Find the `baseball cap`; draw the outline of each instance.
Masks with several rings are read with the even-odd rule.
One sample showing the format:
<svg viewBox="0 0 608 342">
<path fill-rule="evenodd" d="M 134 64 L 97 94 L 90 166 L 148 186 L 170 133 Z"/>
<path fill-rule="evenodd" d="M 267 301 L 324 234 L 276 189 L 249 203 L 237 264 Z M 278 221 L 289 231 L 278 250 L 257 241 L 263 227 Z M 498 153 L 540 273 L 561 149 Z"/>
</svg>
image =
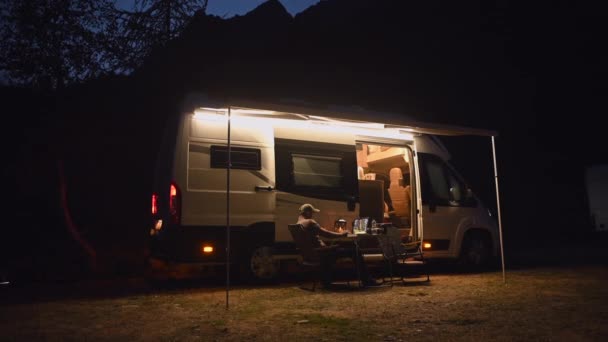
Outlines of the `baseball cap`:
<svg viewBox="0 0 608 342">
<path fill-rule="evenodd" d="M 301 213 L 307 210 L 310 210 L 314 212 L 320 212 L 320 210 L 315 208 L 312 204 L 310 204 L 306 203 L 308 204 L 303 204 L 299 209 L 300 213 Z"/>
</svg>

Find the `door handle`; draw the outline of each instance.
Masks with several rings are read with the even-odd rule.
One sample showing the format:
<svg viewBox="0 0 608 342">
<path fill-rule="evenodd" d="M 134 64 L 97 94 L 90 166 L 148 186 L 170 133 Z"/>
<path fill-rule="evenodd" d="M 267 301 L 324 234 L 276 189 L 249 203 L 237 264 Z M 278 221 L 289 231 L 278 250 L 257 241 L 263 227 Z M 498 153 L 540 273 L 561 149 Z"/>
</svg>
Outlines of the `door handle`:
<svg viewBox="0 0 608 342">
<path fill-rule="evenodd" d="M 257 192 L 262 191 L 266 191 L 270 192 L 275 190 L 274 187 L 270 186 L 255 186 L 255 191 Z"/>
</svg>

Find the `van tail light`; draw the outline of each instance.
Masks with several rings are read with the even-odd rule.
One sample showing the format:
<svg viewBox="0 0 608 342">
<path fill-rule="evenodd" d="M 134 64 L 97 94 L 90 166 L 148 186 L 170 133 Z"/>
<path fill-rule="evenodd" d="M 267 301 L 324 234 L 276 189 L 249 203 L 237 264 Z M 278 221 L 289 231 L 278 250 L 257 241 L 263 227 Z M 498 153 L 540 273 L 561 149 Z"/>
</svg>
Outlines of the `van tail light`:
<svg viewBox="0 0 608 342">
<path fill-rule="evenodd" d="M 154 215 L 158 214 L 158 194 L 154 193 L 152 195 L 151 211 L 152 215 Z"/>
<path fill-rule="evenodd" d="M 172 181 L 170 188 L 169 206 L 170 222 L 174 224 L 179 224 L 181 220 L 181 193 L 179 189 L 176 184 Z"/>
</svg>

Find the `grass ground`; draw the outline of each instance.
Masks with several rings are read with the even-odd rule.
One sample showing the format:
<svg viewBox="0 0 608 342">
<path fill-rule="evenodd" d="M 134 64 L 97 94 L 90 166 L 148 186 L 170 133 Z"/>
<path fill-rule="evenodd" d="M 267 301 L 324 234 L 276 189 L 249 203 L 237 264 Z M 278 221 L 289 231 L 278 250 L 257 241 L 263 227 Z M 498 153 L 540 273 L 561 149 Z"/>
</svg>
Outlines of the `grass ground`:
<svg viewBox="0 0 608 342">
<path fill-rule="evenodd" d="M 430 284 L 395 285 L 391 288 L 376 288 L 359 291 L 304 291 L 293 281 L 271 286 L 239 286 L 230 291 L 230 310 L 225 309 L 226 292 L 223 286 L 202 286 L 155 290 L 138 280 L 126 281 L 120 284 L 96 284 L 96 288 L 111 287 L 124 287 L 125 291 L 99 296 L 84 291 L 65 289 L 63 296 L 51 297 L 39 296 L 37 300 L 20 300 L 19 296 L 28 296 L 22 292 L 12 294 L 5 291 L 0 309 L 0 335 L 3 340 L 28 341 L 32 340 L 167 341 L 302 341 L 315 340 L 340 341 L 438 341 L 503 340 L 604 341 L 608 334 L 608 266 L 551 266 L 507 271 L 507 283 L 503 285 L 501 272 L 470 274 L 433 273 Z"/>
</svg>

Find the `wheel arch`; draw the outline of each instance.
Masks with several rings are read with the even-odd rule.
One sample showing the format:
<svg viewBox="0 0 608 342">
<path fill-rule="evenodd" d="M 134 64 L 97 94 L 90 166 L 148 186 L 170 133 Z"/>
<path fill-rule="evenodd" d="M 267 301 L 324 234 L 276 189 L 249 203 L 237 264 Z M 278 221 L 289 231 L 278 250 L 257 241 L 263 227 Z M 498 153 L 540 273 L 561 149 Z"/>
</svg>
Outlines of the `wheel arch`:
<svg viewBox="0 0 608 342">
<path fill-rule="evenodd" d="M 487 242 L 489 246 L 493 256 L 495 256 L 495 248 L 494 243 L 491 232 L 488 229 L 479 227 L 471 227 L 465 230 L 460 241 L 460 249 L 458 255 L 461 256 L 465 250 L 465 243 L 468 238 L 479 237 L 483 239 Z"/>
<path fill-rule="evenodd" d="M 264 244 L 265 245 L 272 246 L 274 239 L 274 235 L 275 227 L 274 222 L 257 222 L 233 231 L 231 229 L 230 248 L 230 254 L 237 260 L 248 257 L 250 252 L 256 247 Z"/>
<path fill-rule="evenodd" d="M 246 235 L 244 240 L 250 245 L 268 244 L 270 246 L 274 243 L 275 231 L 275 222 L 257 222 L 248 226 L 246 230 Z"/>
<path fill-rule="evenodd" d="M 252 268 L 254 255 L 257 255 L 258 251 L 267 247 L 271 248 L 270 252 L 272 256 L 274 246 L 275 230 L 275 222 L 258 222 L 248 226 L 248 227 L 244 236 L 242 236 L 239 256 L 239 269 L 244 278 L 250 281 L 266 281 L 274 279 L 278 273 L 278 268 L 269 268 L 274 270 L 268 278 L 260 278 L 256 275 L 256 271 Z M 257 260 L 265 260 L 267 258 L 263 257 Z M 266 268 L 262 267 L 262 272 L 264 272 Z"/>
</svg>

